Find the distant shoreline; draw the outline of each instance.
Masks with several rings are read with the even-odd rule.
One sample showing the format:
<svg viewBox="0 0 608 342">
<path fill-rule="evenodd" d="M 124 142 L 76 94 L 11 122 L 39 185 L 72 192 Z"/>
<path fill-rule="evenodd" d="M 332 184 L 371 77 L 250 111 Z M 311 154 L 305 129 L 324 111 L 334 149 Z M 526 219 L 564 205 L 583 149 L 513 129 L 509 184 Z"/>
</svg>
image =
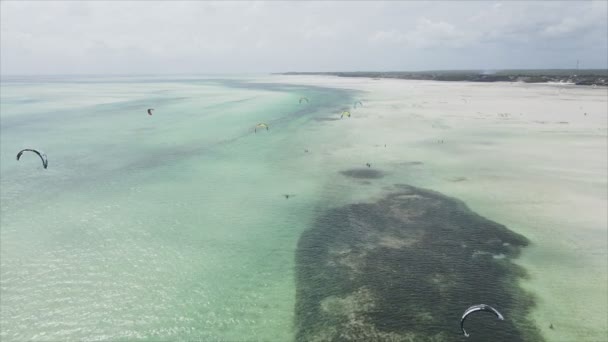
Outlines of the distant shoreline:
<svg viewBox="0 0 608 342">
<path fill-rule="evenodd" d="M 567 69 L 554 69 L 552 70 L 514 70 L 492 71 L 444 71 L 396 72 L 375 72 L 371 71 L 355 72 L 293 72 L 277 73 L 281 75 L 324 75 L 344 77 L 363 77 L 375 79 L 387 78 L 398 79 L 421 80 L 452 81 L 485 82 L 513 82 L 536 83 L 550 83 L 548 82 L 582 85 L 608 86 L 608 70 L 604 69 L 587 69 L 583 70 Z"/>
</svg>

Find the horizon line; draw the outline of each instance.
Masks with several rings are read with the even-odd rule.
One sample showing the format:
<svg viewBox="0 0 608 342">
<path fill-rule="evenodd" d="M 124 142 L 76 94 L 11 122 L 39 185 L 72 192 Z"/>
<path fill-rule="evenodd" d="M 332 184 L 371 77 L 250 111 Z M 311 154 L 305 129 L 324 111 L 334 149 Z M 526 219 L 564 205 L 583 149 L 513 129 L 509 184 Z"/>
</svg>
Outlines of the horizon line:
<svg viewBox="0 0 608 342">
<path fill-rule="evenodd" d="M 259 74 L 271 75 L 291 73 L 399 73 L 434 72 L 450 72 L 457 71 L 464 72 L 493 71 L 512 71 L 529 70 L 542 71 L 563 70 L 586 71 L 604 71 L 608 72 L 608 68 L 586 68 L 582 69 L 570 68 L 491 68 L 469 69 L 435 69 L 413 70 L 343 70 L 321 71 L 280 71 L 272 72 L 268 71 L 252 72 L 188 72 L 166 73 L 107 73 L 103 74 L 99 73 L 34 73 L 0 73 L 0 78 L 7 76 L 11 77 L 14 76 L 154 76 L 189 75 L 193 76 L 202 75 L 261 75 Z"/>
</svg>

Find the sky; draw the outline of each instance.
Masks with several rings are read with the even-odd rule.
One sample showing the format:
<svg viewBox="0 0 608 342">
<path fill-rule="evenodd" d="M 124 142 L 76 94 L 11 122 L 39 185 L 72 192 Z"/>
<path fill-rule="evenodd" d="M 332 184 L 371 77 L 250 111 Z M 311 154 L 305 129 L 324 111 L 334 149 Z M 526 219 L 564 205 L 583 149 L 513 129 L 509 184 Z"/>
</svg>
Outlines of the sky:
<svg viewBox="0 0 608 342">
<path fill-rule="evenodd" d="M 608 68 L 608 1 L 431 1 L 427 2 L 405 1 L 370 2 L 258 1 L 215 2 L 207 1 L 2 1 L 0 5 L 0 75 L 43 74 L 116 74 L 257 73 L 299 71 L 398 71 L 468 69 L 481 70 L 575 68 L 578 59 L 582 68 Z"/>
</svg>

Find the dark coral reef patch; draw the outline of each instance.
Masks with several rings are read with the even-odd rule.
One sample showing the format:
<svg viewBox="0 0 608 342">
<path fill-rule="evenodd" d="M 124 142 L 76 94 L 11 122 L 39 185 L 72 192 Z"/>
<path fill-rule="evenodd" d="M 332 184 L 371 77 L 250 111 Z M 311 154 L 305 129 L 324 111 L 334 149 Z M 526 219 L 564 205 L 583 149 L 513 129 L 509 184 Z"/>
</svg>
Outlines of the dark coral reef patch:
<svg viewBox="0 0 608 342">
<path fill-rule="evenodd" d="M 350 169 L 342 171 L 340 171 L 341 174 L 348 177 L 362 179 L 376 179 L 384 177 L 384 173 L 382 171 L 374 169 L 366 168 L 358 168 L 356 169 Z"/>
<path fill-rule="evenodd" d="M 522 269 L 511 261 L 528 242 L 526 238 L 511 231 L 502 225 L 475 214 L 463 202 L 431 191 L 400 184 L 397 190 L 375 203 L 354 204 L 329 210 L 316 219 L 315 225 L 301 236 L 296 254 L 297 292 L 295 323 L 297 341 L 542 341 L 536 327 L 525 318 L 533 303 L 532 298 L 518 286 L 518 280 L 525 275 Z M 505 321 L 497 321 L 493 315 L 475 314 L 467 320 L 467 331 L 472 335 L 468 339 L 461 335 L 459 325 L 460 317 L 468 306 L 481 303 L 492 305 L 503 313 Z"/>
</svg>

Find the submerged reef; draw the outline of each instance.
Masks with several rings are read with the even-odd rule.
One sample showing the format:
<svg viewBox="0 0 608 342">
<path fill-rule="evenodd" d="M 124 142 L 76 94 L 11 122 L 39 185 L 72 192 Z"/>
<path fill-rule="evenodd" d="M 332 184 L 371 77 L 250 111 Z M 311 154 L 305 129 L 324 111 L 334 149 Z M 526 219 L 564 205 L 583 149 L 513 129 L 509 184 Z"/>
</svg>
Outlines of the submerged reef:
<svg viewBox="0 0 608 342">
<path fill-rule="evenodd" d="M 509 230 L 504 226 L 475 214 L 463 202 L 434 192 L 405 185 L 400 185 L 386 197 L 374 203 L 359 203 L 331 209 L 317 217 L 312 227 L 301 235 L 296 254 L 296 269 L 297 293 L 295 313 L 296 340 L 302 341 L 542 341 L 538 331 L 526 316 L 533 304 L 533 299 L 518 286 L 518 280 L 525 276 L 523 269 L 511 262 L 528 243 L 526 238 Z M 491 304 L 504 314 L 505 321 L 497 321 L 493 315 L 476 314 L 467 319 L 466 326 L 471 337 L 467 338 L 462 335 L 459 325 L 461 315 L 471 304 Z"/>
<path fill-rule="evenodd" d="M 375 169 L 363 168 L 360 168 L 356 169 L 351 169 L 340 171 L 341 174 L 348 177 L 362 179 L 376 179 L 384 177 L 384 173 L 381 171 Z"/>
</svg>

